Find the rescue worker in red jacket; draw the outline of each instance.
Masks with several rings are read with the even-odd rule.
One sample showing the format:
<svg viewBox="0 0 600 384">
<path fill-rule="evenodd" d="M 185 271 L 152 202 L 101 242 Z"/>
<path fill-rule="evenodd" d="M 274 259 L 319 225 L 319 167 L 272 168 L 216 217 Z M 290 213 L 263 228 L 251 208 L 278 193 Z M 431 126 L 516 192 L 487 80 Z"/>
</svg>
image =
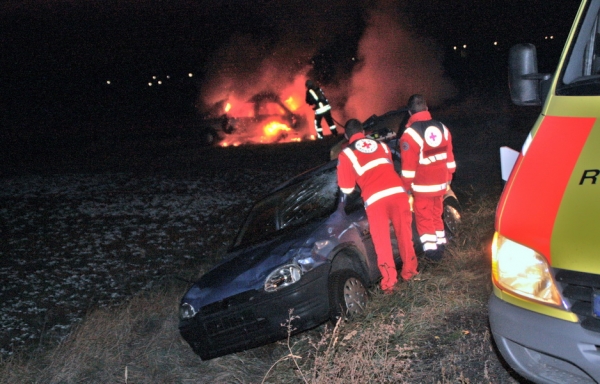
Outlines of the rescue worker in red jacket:
<svg viewBox="0 0 600 384">
<path fill-rule="evenodd" d="M 429 111 L 423 95 L 416 94 L 409 97 L 407 108 L 410 116 L 399 142 L 402 165 L 401 177 L 404 183 L 404 187 L 412 193 L 416 225 L 425 254 L 425 258 L 436 261 L 442 259 L 446 241 L 443 219 L 443 198 L 449 186 L 456 168 L 453 152 L 451 133 L 445 125 L 438 121 L 433 119 Z"/>
<path fill-rule="evenodd" d="M 338 184 L 342 192 L 347 194 L 352 193 L 357 185 L 363 198 L 371 234 L 377 256 L 378 266 L 382 276 L 381 289 L 387 293 L 392 291 L 398 280 L 393 254 L 390 233 L 390 220 L 393 226 L 397 240 L 402 263 L 401 276 L 404 280 L 409 280 L 417 274 L 417 260 L 412 240 L 412 216 L 407 194 L 402 185 L 402 180 L 394 168 L 390 149 L 385 143 L 366 138 L 364 132 L 362 124 L 357 119 L 350 119 L 345 126 L 345 136 L 349 141 L 349 145 L 339 154 L 337 170 Z"/>
<path fill-rule="evenodd" d="M 318 140 L 319 139 L 323 139 L 323 129 L 321 124 L 323 117 L 326 120 L 332 135 L 337 136 L 337 128 L 331 114 L 331 107 L 322 90 L 311 80 L 307 80 L 305 84 L 307 90 L 305 99 L 306 103 L 310 105 L 315 112 L 315 118 L 314 122 Z"/>
</svg>

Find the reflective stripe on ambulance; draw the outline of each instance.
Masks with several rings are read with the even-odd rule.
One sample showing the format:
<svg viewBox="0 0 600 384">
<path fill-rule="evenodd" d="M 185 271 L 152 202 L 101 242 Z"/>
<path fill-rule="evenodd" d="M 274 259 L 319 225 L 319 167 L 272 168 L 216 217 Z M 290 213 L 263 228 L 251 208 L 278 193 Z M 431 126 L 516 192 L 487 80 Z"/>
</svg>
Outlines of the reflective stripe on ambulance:
<svg viewBox="0 0 600 384">
<path fill-rule="evenodd" d="M 600 168 L 600 162 L 596 161 L 600 147 L 600 129 L 592 130 L 597 121 L 595 117 L 577 117 L 543 116 L 530 145 L 520 154 L 498 205 L 496 227 L 504 236 L 533 249 L 545 256 L 554 267 L 578 270 L 590 270 L 580 265 L 590 259 L 590 250 L 580 248 L 590 243 L 590 237 L 599 238 L 595 253 L 600 252 L 600 228 L 594 228 L 593 221 L 597 222 L 598 212 L 592 212 L 598 204 L 588 204 L 600 198 L 600 175 L 596 183 L 591 172 L 587 172 L 588 178 L 582 179 L 587 169 Z M 595 199 L 589 193 L 596 195 Z M 510 204 L 505 203 L 510 199 Z"/>
</svg>

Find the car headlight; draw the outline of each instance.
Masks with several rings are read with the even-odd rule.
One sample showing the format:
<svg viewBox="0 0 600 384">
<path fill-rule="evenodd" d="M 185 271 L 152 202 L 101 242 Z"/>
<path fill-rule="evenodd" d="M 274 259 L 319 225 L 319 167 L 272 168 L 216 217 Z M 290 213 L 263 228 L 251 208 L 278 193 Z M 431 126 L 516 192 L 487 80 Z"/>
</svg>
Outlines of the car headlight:
<svg viewBox="0 0 600 384">
<path fill-rule="evenodd" d="M 269 274 L 265 281 L 264 288 L 266 292 L 274 292 L 282 288 L 290 285 L 295 283 L 301 279 L 301 270 L 299 266 L 295 264 L 290 264 L 279 267 L 275 270 Z"/>
<path fill-rule="evenodd" d="M 197 312 L 191 304 L 186 303 L 182 303 L 180 306 L 179 311 L 179 317 L 182 321 L 183 320 L 189 319 L 195 316 Z"/>
<path fill-rule="evenodd" d="M 561 297 L 553 278 L 547 261 L 543 256 L 531 249 L 506 238 L 496 232 L 492 246 L 492 278 L 494 282 L 500 289 L 527 299 L 549 305 L 564 308 Z"/>
</svg>

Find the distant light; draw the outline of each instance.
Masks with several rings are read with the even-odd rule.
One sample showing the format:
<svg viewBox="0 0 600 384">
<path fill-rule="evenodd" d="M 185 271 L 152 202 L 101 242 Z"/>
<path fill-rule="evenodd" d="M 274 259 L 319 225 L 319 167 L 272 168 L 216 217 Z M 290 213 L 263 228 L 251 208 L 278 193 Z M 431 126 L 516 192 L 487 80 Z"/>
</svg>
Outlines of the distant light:
<svg viewBox="0 0 600 384">
<path fill-rule="evenodd" d="M 170 79 L 170 76 L 168 75 L 165 77 L 168 79 Z"/>
<path fill-rule="evenodd" d="M 158 85 L 161 85 L 162 83 L 163 82 L 159 80 L 158 83 Z"/>
<path fill-rule="evenodd" d="M 158 78 L 156 76 L 152 76 L 152 79 L 156 80 Z"/>
<path fill-rule="evenodd" d="M 151 87 L 153 84 L 152 82 L 149 82 L 148 85 L 149 86 Z"/>
<path fill-rule="evenodd" d="M 108 79 L 106 82 L 107 85 L 110 85 L 111 83 L 110 79 L 109 81 Z"/>
<path fill-rule="evenodd" d="M 193 77 L 193 73 L 188 73 L 188 77 L 191 77 L 189 78 Z"/>
<path fill-rule="evenodd" d="M 467 47 L 467 46 L 465 43 L 463 46 L 463 49 L 466 49 Z"/>
<path fill-rule="evenodd" d="M 453 49 L 456 50 L 459 48 L 456 46 L 454 46 Z"/>
<path fill-rule="evenodd" d="M 550 39 L 554 39 L 554 36 L 550 36 Z"/>
<path fill-rule="evenodd" d="M 497 47 L 498 43 L 496 40 L 493 44 L 494 44 L 495 47 L 496 45 Z"/>
</svg>

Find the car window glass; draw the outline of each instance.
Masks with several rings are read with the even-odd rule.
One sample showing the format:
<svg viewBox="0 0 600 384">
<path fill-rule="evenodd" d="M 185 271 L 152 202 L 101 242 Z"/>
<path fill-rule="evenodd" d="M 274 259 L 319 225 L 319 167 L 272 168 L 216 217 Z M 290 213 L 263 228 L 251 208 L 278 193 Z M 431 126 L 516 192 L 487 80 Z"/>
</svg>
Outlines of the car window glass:
<svg viewBox="0 0 600 384">
<path fill-rule="evenodd" d="M 578 30 L 578 34 L 570 50 L 561 81 L 557 88 L 557 95 L 564 95 L 582 96 L 589 95 L 600 95 L 600 16 L 599 11 L 600 5 L 600 1 L 593 1 L 587 9 L 587 15 L 583 18 Z"/>
<path fill-rule="evenodd" d="M 272 194 L 255 204 L 243 225 L 234 243 L 234 247 L 244 246 L 268 239 L 281 230 L 296 227 L 315 219 L 329 216 L 334 212 L 337 206 L 337 197 L 338 190 L 336 169 L 332 168 L 323 173 L 315 175 L 297 183 L 288 186 Z"/>
<path fill-rule="evenodd" d="M 247 243 L 254 242 L 263 238 L 277 230 L 277 226 L 276 222 L 277 218 L 277 210 L 282 196 L 278 194 L 272 194 L 255 204 L 248 215 L 237 236 L 233 246 L 235 247 L 239 246 L 243 243 Z"/>
<path fill-rule="evenodd" d="M 331 213 L 336 204 L 337 194 L 337 185 L 335 172 L 328 172 L 307 180 L 302 186 L 288 195 L 281 206 L 281 211 L 280 228 L 296 225 Z"/>
</svg>

